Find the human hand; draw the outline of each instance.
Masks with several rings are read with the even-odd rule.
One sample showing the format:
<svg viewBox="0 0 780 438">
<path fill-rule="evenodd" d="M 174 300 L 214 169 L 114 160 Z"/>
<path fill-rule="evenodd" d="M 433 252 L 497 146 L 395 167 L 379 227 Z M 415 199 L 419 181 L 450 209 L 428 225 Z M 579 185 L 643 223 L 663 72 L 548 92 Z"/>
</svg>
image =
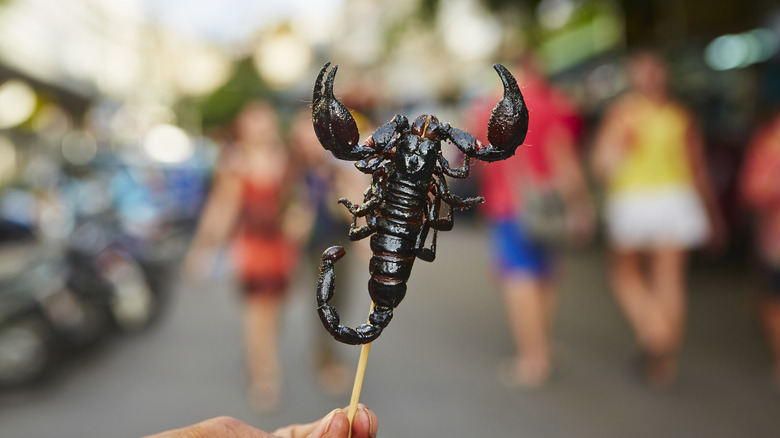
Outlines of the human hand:
<svg viewBox="0 0 780 438">
<path fill-rule="evenodd" d="M 225 416 L 214 418 L 183 428 L 169 431 L 147 437 L 148 438 L 347 438 L 349 434 L 349 423 L 346 413 L 341 409 L 336 409 L 320 420 L 306 424 L 295 424 L 276 430 L 272 434 L 262 431 L 234 418 Z M 352 425 L 352 438 L 371 438 L 377 435 L 377 416 L 362 404 L 360 404 Z"/>
<path fill-rule="evenodd" d="M 567 226 L 568 236 L 573 243 L 579 245 L 584 245 L 590 242 L 593 237 L 595 230 L 595 224 L 596 220 L 594 210 L 592 206 L 589 202 L 586 203 L 578 202 L 575 206 L 570 208 L 567 206 L 566 224 Z"/>
<path fill-rule="evenodd" d="M 336 409 L 320 420 L 307 424 L 299 425 L 291 425 L 277 430 L 272 434 L 281 438 L 347 438 L 349 434 L 349 422 L 345 410 L 340 409 Z M 376 436 L 377 430 L 377 416 L 363 404 L 359 404 L 352 425 L 352 438 L 371 438 Z"/>
<path fill-rule="evenodd" d="M 194 283 L 200 283 L 204 281 L 211 275 L 214 270 L 214 266 L 217 261 L 217 255 L 215 251 L 201 248 L 191 248 L 185 257 L 182 266 L 182 274 L 187 281 Z"/>
</svg>

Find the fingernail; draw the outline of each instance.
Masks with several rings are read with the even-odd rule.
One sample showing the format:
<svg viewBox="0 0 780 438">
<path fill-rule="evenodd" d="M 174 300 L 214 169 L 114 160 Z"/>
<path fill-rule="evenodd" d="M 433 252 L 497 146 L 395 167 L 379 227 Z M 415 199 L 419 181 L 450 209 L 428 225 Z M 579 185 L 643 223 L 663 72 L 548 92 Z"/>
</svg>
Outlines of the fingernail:
<svg viewBox="0 0 780 438">
<path fill-rule="evenodd" d="M 324 431 L 326 433 L 328 432 L 332 422 L 336 414 L 339 413 L 343 412 L 342 409 L 336 409 L 330 413 L 326 419 L 327 420 L 326 425 Z"/>
<path fill-rule="evenodd" d="M 376 434 L 372 431 L 373 426 L 372 422 L 372 418 L 366 406 L 362 404 L 359 404 L 359 409 L 361 409 L 366 415 L 368 419 L 369 425 L 368 429 L 369 433 L 369 438 L 375 438 Z"/>
</svg>

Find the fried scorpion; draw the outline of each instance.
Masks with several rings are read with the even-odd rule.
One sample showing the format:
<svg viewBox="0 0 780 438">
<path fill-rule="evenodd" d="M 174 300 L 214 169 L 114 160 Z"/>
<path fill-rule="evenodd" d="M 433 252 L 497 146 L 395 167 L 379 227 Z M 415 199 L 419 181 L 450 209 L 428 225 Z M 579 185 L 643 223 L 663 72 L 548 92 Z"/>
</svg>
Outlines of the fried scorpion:
<svg viewBox="0 0 780 438">
<path fill-rule="evenodd" d="M 348 236 L 352 242 L 371 236 L 368 291 L 374 304 L 367 323 L 353 328 L 341 325 L 339 314 L 328 302 L 333 298 L 335 287 L 334 264 L 347 253 L 342 246 L 332 246 L 323 252 L 317 288 L 318 313 L 323 324 L 335 339 L 346 344 L 364 344 L 376 340 L 392 318 L 393 312 L 405 296 L 410 275 L 415 259 L 431 262 L 436 258 L 437 231 L 451 231 L 454 221 L 454 209 L 467 209 L 485 201 L 482 197 L 460 197 L 450 192 L 445 177 L 466 178 L 470 173 L 470 158 L 491 162 L 510 158 L 524 141 L 528 126 L 528 111 L 515 79 L 505 67 L 499 64 L 493 65 L 504 86 L 504 96 L 493 109 L 488 125 L 488 144 L 483 144 L 469 133 L 440 122 L 435 116 L 422 114 L 411 123 L 401 113 L 376 130 L 363 144 L 359 144 L 359 133 L 354 119 L 346 107 L 334 97 L 333 86 L 338 66 L 334 66 L 325 78 L 330 63 L 326 63 L 318 74 L 314 87 L 312 115 L 314 129 L 321 145 L 338 159 L 354 161 L 357 169 L 372 176 L 371 185 L 365 190 L 363 204 L 355 204 L 342 197 L 338 202 L 348 208 L 354 218 Z M 462 167 L 452 167 L 442 153 L 442 141 L 453 143 L 465 156 Z M 430 247 L 424 246 L 430 229 L 434 229 Z M 446 216 L 440 217 L 442 201 L 449 206 Z M 365 216 L 366 224 L 359 227 L 356 220 Z"/>
</svg>

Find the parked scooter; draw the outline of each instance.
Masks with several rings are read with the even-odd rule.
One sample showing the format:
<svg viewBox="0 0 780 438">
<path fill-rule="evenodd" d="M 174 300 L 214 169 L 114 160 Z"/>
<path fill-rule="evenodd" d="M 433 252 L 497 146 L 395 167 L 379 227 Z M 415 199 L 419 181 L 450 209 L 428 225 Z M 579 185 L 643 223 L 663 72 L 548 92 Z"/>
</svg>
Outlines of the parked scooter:
<svg viewBox="0 0 780 438">
<path fill-rule="evenodd" d="M 68 283 L 69 269 L 61 253 L 57 250 L 42 244 L 24 227 L 0 219 L 0 387 L 16 386 L 34 381 L 45 373 L 60 354 L 73 348 L 82 347 L 95 341 L 103 330 L 105 319 L 91 301 L 82 299 Z"/>
<path fill-rule="evenodd" d="M 126 236 L 122 234 L 117 222 L 110 214 L 92 217 L 76 228 L 67 241 L 66 259 L 70 269 L 69 284 L 85 298 L 94 302 L 103 309 L 116 328 L 123 332 L 132 332 L 140 330 L 148 326 L 157 314 L 163 291 L 159 286 L 154 270 L 139 260 Z"/>
</svg>

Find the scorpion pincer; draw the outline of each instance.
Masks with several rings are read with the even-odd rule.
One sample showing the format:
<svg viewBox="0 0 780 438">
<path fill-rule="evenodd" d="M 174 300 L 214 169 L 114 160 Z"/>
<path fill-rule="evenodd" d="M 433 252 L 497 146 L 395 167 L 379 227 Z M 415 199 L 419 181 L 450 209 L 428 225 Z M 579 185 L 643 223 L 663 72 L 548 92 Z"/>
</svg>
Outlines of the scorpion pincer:
<svg viewBox="0 0 780 438">
<path fill-rule="evenodd" d="M 313 126 L 320 143 L 338 159 L 354 161 L 357 169 L 372 176 L 371 185 L 365 190 L 363 204 L 354 204 L 345 198 L 338 199 L 354 215 L 349 237 L 352 242 L 371 236 L 370 245 L 372 252 L 369 268 L 368 290 L 374 306 L 367 323 L 354 328 L 341 325 L 338 311 L 328 303 L 333 297 L 335 286 L 334 263 L 345 255 L 344 247 L 334 245 L 323 252 L 317 289 L 318 311 L 321 321 L 335 339 L 346 344 L 365 344 L 375 340 L 392 319 L 393 311 L 404 298 L 413 264 L 417 258 L 430 262 L 435 259 L 437 231 L 450 231 L 453 226 L 453 210 L 468 208 L 485 201 L 482 197 L 462 198 L 450 192 L 445 177 L 467 178 L 471 158 L 491 162 L 511 157 L 524 140 L 528 125 L 528 111 L 515 79 L 505 67 L 499 64 L 493 65 L 504 85 L 504 96 L 493 109 L 488 125 L 488 144 L 483 144 L 470 134 L 440 121 L 433 115 L 420 115 L 410 124 L 405 116 L 399 114 L 378 129 L 362 144 L 358 144 L 359 134 L 355 121 L 345 106 L 333 96 L 333 87 L 337 66 L 333 67 L 325 78 L 330 63 L 326 63 L 317 77 L 313 94 Z M 466 155 L 462 167 L 452 167 L 442 154 L 441 141 L 450 141 Z M 430 247 L 424 246 L 430 229 L 434 229 Z M 440 215 L 442 201 L 449 206 L 446 216 Z M 365 217 L 365 225 L 357 226 L 357 217 Z"/>
</svg>

